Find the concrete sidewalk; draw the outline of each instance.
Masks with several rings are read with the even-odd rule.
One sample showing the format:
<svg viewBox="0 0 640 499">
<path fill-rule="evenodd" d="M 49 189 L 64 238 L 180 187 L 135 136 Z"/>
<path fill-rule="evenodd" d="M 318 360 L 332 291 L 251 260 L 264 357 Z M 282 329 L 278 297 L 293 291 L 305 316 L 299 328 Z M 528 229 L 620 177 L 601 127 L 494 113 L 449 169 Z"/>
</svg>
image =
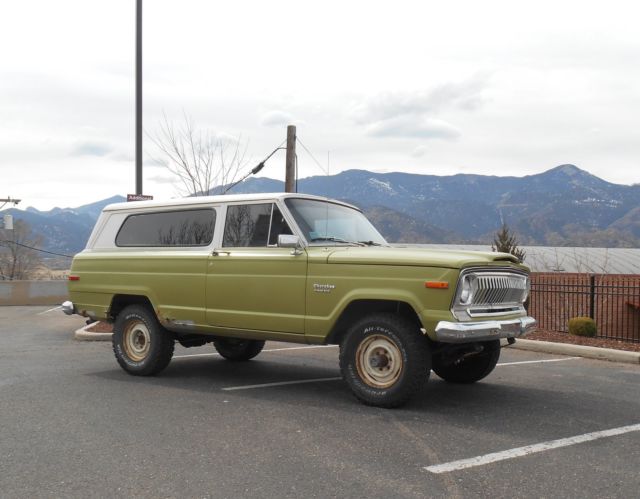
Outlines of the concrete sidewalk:
<svg viewBox="0 0 640 499">
<path fill-rule="evenodd" d="M 563 355 L 574 356 L 617 362 L 640 364 L 640 352 L 636 352 L 605 348 L 587 346 L 563 343 L 550 342 L 535 340 L 518 339 L 514 345 L 509 348 Z"/>
</svg>

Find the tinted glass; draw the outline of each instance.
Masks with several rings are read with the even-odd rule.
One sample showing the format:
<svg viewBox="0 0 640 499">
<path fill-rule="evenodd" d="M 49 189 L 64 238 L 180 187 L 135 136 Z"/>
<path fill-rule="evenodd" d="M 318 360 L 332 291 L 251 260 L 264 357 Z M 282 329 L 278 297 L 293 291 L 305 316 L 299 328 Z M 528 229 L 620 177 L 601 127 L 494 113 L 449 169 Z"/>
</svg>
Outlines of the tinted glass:
<svg viewBox="0 0 640 499">
<path fill-rule="evenodd" d="M 129 216 L 125 221 L 116 238 L 116 246 L 156 246 L 160 247 L 183 246 L 205 246 L 211 243 L 213 238 L 216 215 L 215 210 L 209 209 L 192 210 L 152 213 L 147 213 Z"/>
<path fill-rule="evenodd" d="M 254 247 L 267 246 L 268 236 L 270 224 L 272 204 L 257 204 L 228 206 L 227 211 L 223 244 L 224 247 Z"/>
<path fill-rule="evenodd" d="M 276 246 L 278 241 L 278 237 L 280 234 L 287 235 L 291 235 L 292 232 L 279 209 L 276 204 L 274 205 L 272 218 L 270 235 L 269 240 L 269 245 Z"/>
</svg>

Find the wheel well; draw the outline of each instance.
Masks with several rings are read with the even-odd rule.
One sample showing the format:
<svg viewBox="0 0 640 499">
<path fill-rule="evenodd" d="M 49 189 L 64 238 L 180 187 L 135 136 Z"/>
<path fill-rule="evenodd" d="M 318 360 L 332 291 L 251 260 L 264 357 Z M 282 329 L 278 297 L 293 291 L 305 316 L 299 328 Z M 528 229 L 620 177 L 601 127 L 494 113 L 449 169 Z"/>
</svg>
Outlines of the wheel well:
<svg viewBox="0 0 640 499">
<path fill-rule="evenodd" d="M 345 309 L 336 322 L 327 338 L 327 343 L 332 344 L 339 344 L 350 327 L 359 319 L 364 316 L 373 312 L 380 312 L 393 313 L 407 318 L 416 323 L 416 328 L 420 328 L 421 324 L 418 316 L 412 306 L 405 302 L 385 300 L 375 300 L 357 300 L 350 303 Z"/>
<path fill-rule="evenodd" d="M 113 296 L 109 311 L 109 316 L 113 321 L 125 307 L 136 304 L 146 306 L 153 312 L 153 307 L 150 301 L 146 296 L 140 295 L 128 295 L 121 294 Z"/>
</svg>

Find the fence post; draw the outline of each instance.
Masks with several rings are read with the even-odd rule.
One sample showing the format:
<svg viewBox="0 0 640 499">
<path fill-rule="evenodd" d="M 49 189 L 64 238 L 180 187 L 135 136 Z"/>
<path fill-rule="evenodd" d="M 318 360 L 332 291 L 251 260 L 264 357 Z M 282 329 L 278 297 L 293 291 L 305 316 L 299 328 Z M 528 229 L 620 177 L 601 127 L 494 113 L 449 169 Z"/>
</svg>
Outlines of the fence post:
<svg viewBox="0 0 640 499">
<path fill-rule="evenodd" d="M 591 319 L 595 319 L 595 278 L 596 278 L 595 274 L 591 274 L 590 277 L 590 284 L 589 307 L 589 316 Z"/>
</svg>

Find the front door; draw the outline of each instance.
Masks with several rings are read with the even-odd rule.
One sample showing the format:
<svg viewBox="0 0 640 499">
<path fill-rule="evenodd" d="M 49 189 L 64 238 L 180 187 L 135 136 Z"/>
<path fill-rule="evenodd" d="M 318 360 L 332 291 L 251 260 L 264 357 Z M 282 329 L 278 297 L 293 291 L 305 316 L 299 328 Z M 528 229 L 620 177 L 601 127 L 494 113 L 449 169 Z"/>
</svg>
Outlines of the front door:
<svg viewBox="0 0 640 499">
<path fill-rule="evenodd" d="M 292 233 L 276 204 L 272 203 L 229 205 L 227 209 L 222 247 L 209 256 L 206 288 L 207 322 L 213 326 L 252 330 L 273 331 L 304 334 L 305 295 L 307 264 L 307 252 L 277 247 L 278 235 Z"/>
</svg>

